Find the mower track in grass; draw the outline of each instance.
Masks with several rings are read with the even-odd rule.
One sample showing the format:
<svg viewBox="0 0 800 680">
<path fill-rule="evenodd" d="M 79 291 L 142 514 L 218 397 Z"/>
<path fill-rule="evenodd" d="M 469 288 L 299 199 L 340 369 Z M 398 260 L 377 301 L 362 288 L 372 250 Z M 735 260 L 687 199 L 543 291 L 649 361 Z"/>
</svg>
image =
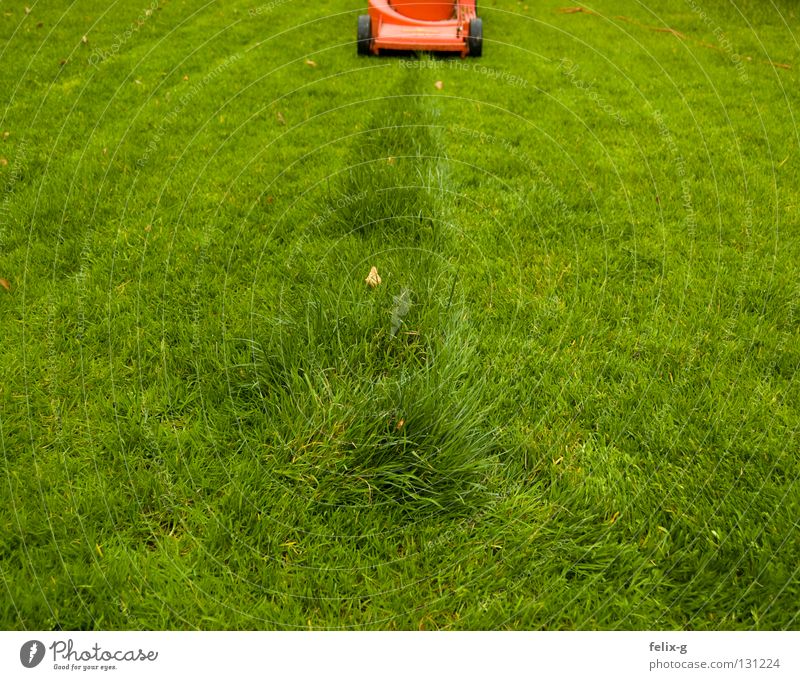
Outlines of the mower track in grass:
<svg viewBox="0 0 800 680">
<path fill-rule="evenodd" d="M 391 90 L 406 93 L 368 102 L 373 110 L 368 127 L 353 139 L 352 163 L 327 180 L 329 195 L 316 220 L 290 245 L 289 269 L 299 262 L 312 262 L 315 270 L 287 278 L 281 287 L 278 313 L 250 343 L 254 371 L 249 403 L 260 403 L 273 429 L 274 457 L 268 472 L 285 481 L 294 492 L 322 505 L 392 505 L 408 511 L 459 512 L 480 502 L 493 461 L 494 437 L 489 427 L 483 386 L 487 376 L 474 351 L 475 335 L 452 262 L 455 243 L 451 235 L 447 167 L 436 138 L 438 126 L 426 101 L 413 93 L 418 74 L 410 72 Z M 322 241 L 328 244 L 320 260 L 303 250 L 306 243 Z M 373 265 L 377 267 L 382 282 L 372 289 L 364 280 Z"/>
</svg>

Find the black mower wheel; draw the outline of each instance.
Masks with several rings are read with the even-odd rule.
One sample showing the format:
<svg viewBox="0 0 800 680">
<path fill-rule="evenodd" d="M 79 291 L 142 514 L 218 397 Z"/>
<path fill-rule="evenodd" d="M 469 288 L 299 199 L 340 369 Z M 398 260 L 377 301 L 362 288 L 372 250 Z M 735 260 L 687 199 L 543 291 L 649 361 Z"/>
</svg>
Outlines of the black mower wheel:
<svg viewBox="0 0 800 680">
<path fill-rule="evenodd" d="M 469 26 L 468 45 L 469 55 L 475 57 L 480 57 L 482 54 L 482 43 L 483 39 L 482 20 L 481 18 L 475 18 L 470 21 Z"/>
<path fill-rule="evenodd" d="M 357 41 L 357 48 L 358 54 L 365 55 L 369 55 L 371 52 L 372 40 L 372 26 L 371 17 L 368 15 L 360 15 L 358 18 Z"/>
</svg>

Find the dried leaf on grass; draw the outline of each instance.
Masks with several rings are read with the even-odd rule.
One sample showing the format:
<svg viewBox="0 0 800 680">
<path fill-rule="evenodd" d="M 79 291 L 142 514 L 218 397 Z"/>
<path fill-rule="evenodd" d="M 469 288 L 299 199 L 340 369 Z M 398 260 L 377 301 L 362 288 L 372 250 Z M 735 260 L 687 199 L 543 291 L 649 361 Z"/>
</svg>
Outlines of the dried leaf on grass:
<svg viewBox="0 0 800 680">
<path fill-rule="evenodd" d="M 365 281 L 369 287 L 373 289 L 379 285 L 382 281 L 375 266 L 372 266 L 368 275 L 365 279 Z"/>
</svg>

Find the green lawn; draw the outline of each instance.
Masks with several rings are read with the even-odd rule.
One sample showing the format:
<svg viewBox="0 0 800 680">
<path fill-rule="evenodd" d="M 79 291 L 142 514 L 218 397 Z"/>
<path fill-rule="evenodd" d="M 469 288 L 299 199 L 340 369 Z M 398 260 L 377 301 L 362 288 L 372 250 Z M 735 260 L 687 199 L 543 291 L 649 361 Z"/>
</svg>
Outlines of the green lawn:
<svg viewBox="0 0 800 680">
<path fill-rule="evenodd" d="M 480 61 L 356 57 L 355 22 L 367 1 L 193 3 L 177 0 L 85 0 L 57 9 L 41 2 L 0 4 L 0 280 L 2 338 L 0 396 L 0 624 L 11 629 L 269 628 L 430 629 L 786 629 L 800 626 L 800 441 L 800 278 L 799 9 L 792 0 L 595 1 L 595 14 L 557 12 L 571 2 L 481 0 L 486 45 Z M 364 282 L 373 265 L 383 280 L 374 290 Z"/>
</svg>

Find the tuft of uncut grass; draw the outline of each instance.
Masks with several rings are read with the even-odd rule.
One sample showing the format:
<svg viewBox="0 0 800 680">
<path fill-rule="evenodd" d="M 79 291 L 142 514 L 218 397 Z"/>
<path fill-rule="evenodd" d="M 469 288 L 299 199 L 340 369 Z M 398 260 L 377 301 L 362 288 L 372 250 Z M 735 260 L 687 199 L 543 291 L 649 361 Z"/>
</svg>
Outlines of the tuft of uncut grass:
<svg viewBox="0 0 800 680">
<path fill-rule="evenodd" d="M 455 335 L 425 338 L 438 330 L 424 324 L 414 324 L 394 338 L 389 340 L 388 309 L 382 328 L 363 323 L 336 328 L 337 320 L 321 314 L 312 323 L 324 324 L 332 349 L 345 345 L 350 352 L 323 352 L 298 349 L 322 341 L 317 327 L 304 334 L 302 326 L 283 329 L 294 349 L 282 343 L 271 348 L 275 354 L 258 345 L 256 352 L 257 389 L 264 400 L 265 415 L 270 418 L 277 465 L 273 473 L 288 480 L 302 480 L 293 487 L 300 494 L 328 504 L 400 503 L 411 507 L 432 506 L 452 511 L 473 498 L 483 485 L 493 446 L 491 433 L 485 430 L 481 383 L 472 370 L 469 345 Z"/>
<path fill-rule="evenodd" d="M 400 107 L 384 101 L 374 119 L 376 125 L 357 138 L 356 163 L 337 185 L 321 231 L 346 230 L 330 249 L 335 252 L 338 272 L 286 287 L 291 291 L 283 296 L 279 319 L 268 319 L 252 343 L 255 376 L 253 388 L 274 431 L 278 477 L 295 480 L 299 492 L 325 504 L 400 502 L 404 507 L 452 510 L 476 502 L 492 460 L 493 432 L 488 431 L 482 372 L 472 349 L 475 343 L 457 282 L 440 250 L 447 247 L 446 197 L 437 191 L 438 150 L 418 100 L 406 98 Z M 383 282 L 372 290 L 362 276 L 376 262 Z"/>
<path fill-rule="evenodd" d="M 414 96 L 391 96 L 379 102 L 366 129 L 353 139 L 352 161 L 344 170 L 330 201 L 332 208 L 330 226 L 344 233 L 368 234 L 399 243 L 422 241 L 422 246 L 434 249 L 442 245 L 435 242 L 450 199 L 442 193 L 445 170 L 440 155 L 444 152 L 438 138 L 436 113 Z M 407 76 L 400 84 L 401 89 L 409 89 Z"/>
</svg>

